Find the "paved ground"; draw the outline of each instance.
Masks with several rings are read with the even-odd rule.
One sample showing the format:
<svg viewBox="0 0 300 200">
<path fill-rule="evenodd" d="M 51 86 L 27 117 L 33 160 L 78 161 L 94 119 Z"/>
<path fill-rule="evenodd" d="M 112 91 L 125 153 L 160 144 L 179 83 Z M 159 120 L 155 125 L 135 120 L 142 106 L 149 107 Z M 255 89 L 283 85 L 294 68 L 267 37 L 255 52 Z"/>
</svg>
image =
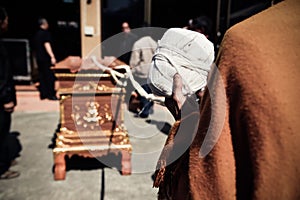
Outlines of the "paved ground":
<svg viewBox="0 0 300 200">
<path fill-rule="evenodd" d="M 106 200 L 117 200 L 121 199 L 140 200 L 149 200 L 156 199 L 157 189 L 152 187 L 152 175 L 160 152 L 166 138 L 165 132 L 174 121 L 164 107 L 157 105 L 154 108 L 154 114 L 150 116 L 148 120 L 133 117 L 132 113 L 125 112 L 125 125 L 127 126 L 133 148 L 132 160 L 133 174 L 128 176 L 121 176 L 117 170 L 111 168 L 84 170 L 71 170 L 67 171 L 66 179 L 62 181 L 54 181 L 52 172 L 53 162 L 52 150 L 48 146 L 59 121 L 59 101 L 39 100 L 37 91 L 33 90 L 23 90 L 18 88 L 18 106 L 13 114 L 13 118 L 12 131 L 17 131 L 21 132 L 20 138 L 23 148 L 21 155 L 18 159 L 18 164 L 11 169 L 21 171 L 20 177 L 9 180 L 0 180 L 0 199 L 3 200 L 72 200 L 81 200 L 85 199 L 94 200 L 99 200 L 102 196 Z"/>
</svg>

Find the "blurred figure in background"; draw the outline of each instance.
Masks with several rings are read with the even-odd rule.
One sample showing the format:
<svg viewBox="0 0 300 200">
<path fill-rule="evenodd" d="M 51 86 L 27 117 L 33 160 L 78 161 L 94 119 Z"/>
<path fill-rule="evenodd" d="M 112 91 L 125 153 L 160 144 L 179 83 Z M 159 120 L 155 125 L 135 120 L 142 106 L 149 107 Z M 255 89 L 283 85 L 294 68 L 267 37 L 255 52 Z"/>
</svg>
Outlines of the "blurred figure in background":
<svg viewBox="0 0 300 200">
<path fill-rule="evenodd" d="M 34 53 L 35 55 L 38 67 L 39 77 L 39 85 L 40 99 L 42 99 L 57 100 L 55 88 L 55 84 L 56 78 L 53 71 L 51 70 L 51 66 L 54 66 L 56 63 L 56 59 L 52 49 L 52 39 L 51 35 L 49 31 L 49 26 L 48 21 L 44 18 L 39 18 L 38 21 L 39 29 L 36 33 L 33 40 Z"/>
<path fill-rule="evenodd" d="M 132 72 L 135 79 L 142 87 L 147 93 L 152 93 L 152 92 L 147 82 L 148 75 L 152 59 L 153 56 L 157 47 L 157 43 L 151 36 L 151 32 L 149 28 L 148 24 L 144 24 L 144 32 L 143 36 L 134 43 L 132 50 L 130 61 L 130 67 L 132 68 Z M 140 102 L 140 106 L 141 110 L 137 110 L 138 116 L 143 118 L 147 118 L 153 108 L 153 102 L 152 102 L 141 96 L 136 91 L 132 94 L 135 95 Z"/>
<path fill-rule="evenodd" d="M 119 49 L 119 60 L 123 61 L 125 64 L 129 65 L 131 53 L 132 48 L 134 43 L 138 38 L 138 36 L 131 32 L 131 30 L 130 26 L 128 22 L 123 22 L 122 25 L 122 32 L 123 32 L 121 36 L 121 43 Z"/>
<path fill-rule="evenodd" d="M 187 28 L 187 29 L 195 31 L 203 34 L 210 40 L 211 40 L 212 26 L 212 21 L 209 17 L 205 16 L 200 16 L 193 19 L 189 20 L 189 24 Z"/>
<path fill-rule="evenodd" d="M 20 173 L 9 169 L 12 165 L 16 163 L 15 158 L 19 157 L 19 153 L 21 150 L 21 145 L 16 137 L 19 133 L 15 132 L 10 134 L 11 122 L 11 115 L 17 103 L 16 98 L 16 92 L 14 83 L 13 76 L 12 68 L 9 62 L 9 58 L 3 42 L 0 38 L 0 102 L 1 103 L 0 108 L 0 179 L 8 179 L 18 177 Z M 8 16 L 6 10 L 0 6 L 0 37 L 1 39 L 3 33 L 7 30 L 8 26 Z"/>
</svg>

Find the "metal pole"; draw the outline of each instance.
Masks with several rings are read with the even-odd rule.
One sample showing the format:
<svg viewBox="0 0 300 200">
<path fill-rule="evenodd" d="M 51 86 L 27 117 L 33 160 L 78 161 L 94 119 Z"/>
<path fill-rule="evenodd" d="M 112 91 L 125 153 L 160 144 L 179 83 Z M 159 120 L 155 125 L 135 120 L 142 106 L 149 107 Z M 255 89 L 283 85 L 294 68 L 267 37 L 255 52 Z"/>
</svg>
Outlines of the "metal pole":
<svg viewBox="0 0 300 200">
<path fill-rule="evenodd" d="M 221 4 L 221 0 L 217 0 L 216 16 L 216 25 L 215 29 L 216 27 L 215 38 L 215 45 L 219 45 L 216 43 L 218 43 L 218 39 L 220 35 L 220 20 Z"/>
<path fill-rule="evenodd" d="M 231 0 L 228 0 L 227 8 L 226 23 L 226 29 L 228 29 L 230 25 L 230 21 L 231 11 Z"/>
</svg>

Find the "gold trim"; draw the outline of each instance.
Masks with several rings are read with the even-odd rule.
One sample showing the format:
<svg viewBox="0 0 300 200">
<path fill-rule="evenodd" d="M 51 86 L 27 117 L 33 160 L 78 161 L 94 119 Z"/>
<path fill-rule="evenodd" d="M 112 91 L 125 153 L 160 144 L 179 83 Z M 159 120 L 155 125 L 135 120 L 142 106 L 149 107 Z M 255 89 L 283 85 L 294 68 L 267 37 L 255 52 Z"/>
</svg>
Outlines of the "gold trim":
<svg viewBox="0 0 300 200">
<path fill-rule="evenodd" d="M 60 95 L 67 94 L 110 94 L 119 93 L 123 94 L 124 92 L 125 91 L 121 89 L 123 88 L 117 87 L 111 87 L 104 84 L 99 84 L 95 82 L 91 81 L 87 82 L 81 83 L 74 83 L 72 87 L 64 88 L 60 88 L 58 91 Z"/>
<path fill-rule="evenodd" d="M 58 135 L 64 134 L 69 135 L 79 135 L 83 136 L 84 135 L 95 136 L 104 135 L 109 136 L 119 134 L 124 136 L 128 136 L 128 133 L 126 129 L 125 128 L 124 124 L 120 125 L 122 126 L 116 128 L 115 131 L 112 132 L 111 130 L 100 130 L 101 133 L 98 132 L 100 131 L 93 131 L 95 130 L 87 131 L 74 131 L 69 129 L 65 127 L 61 127 L 60 130 L 61 131 L 56 134 Z"/>
<path fill-rule="evenodd" d="M 131 152 L 132 150 L 132 146 L 129 144 L 117 145 L 114 144 L 110 145 L 103 145 L 99 146 L 91 145 L 87 146 L 87 145 L 82 146 L 70 147 L 57 147 L 53 149 L 53 153 L 65 152 L 78 151 L 101 151 L 105 150 L 114 149 L 127 150 Z"/>
<path fill-rule="evenodd" d="M 88 90 L 90 91 L 86 90 L 85 91 L 81 90 L 76 90 L 72 88 L 65 88 L 63 89 L 59 89 L 58 91 L 59 95 L 63 95 L 72 94 L 78 95 L 83 94 L 81 95 L 87 94 L 85 95 L 92 94 L 96 94 L 94 95 L 103 94 L 126 94 L 124 93 L 120 93 L 120 89 L 118 88 L 113 88 L 109 90 L 105 91 L 95 90 Z"/>
<path fill-rule="evenodd" d="M 80 78 L 84 77 L 91 78 L 95 78 L 100 77 L 98 78 L 105 77 L 109 77 L 112 75 L 105 73 L 98 74 L 100 73 L 92 74 L 82 74 L 78 73 L 74 74 L 68 73 L 55 73 L 55 76 L 58 78 L 62 78 L 66 77 L 69 78 L 73 78 L 80 77 Z"/>
<path fill-rule="evenodd" d="M 64 109 L 64 101 L 67 99 L 72 97 L 72 95 L 61 95 L 60 100 L 60 120 L 61 124 L 65 124 L 65 120 Z"/>
</svg>

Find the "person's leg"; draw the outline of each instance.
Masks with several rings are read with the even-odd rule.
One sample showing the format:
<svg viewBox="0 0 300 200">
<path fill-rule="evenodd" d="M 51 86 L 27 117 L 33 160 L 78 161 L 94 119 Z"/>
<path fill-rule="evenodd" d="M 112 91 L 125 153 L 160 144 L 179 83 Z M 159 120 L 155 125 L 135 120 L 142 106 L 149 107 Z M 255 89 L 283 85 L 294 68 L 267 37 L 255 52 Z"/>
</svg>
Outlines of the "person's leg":
<svg viewBox="0 0 300 200">
<path fill-rule="evenodd" d="M 38 65 L 38 69 L 39 83 L 39 87 L 38 87 L 40 94 L 40 99 L 44 99 L 47 98 L 46 80 L 46 78 L 45 67 L 44 62 L 40 61 L 37 61 Z"/>
<path fill-rule="evenodd" d="M 54 73 L 50 68 L 50 63 L 42 61 L 38 61 L 39 69 L 39 74 L 40 84 L 39 88 L 41 100 L 47 98 L 52 100 L 56 100 L 54 98 L 56 97 L 55 84 L 56 77 L 55 77 Z"/>
<path fill-rule="evenodd" d="M 129 104 L 131 99 L 131 95 L 134 90 L 135 92 L 135 90 L 131 82 L 131 80 L 130 82 L 128 79 L 127 84 L 125 88 L 126 91 L 124 100 L 125 102 L 128 106 L 129 108 Z"/>
<path fill-rule="evenodd" d="M 10 166 L 10 162 L 8 158 L 8 154 L 6 146 L 6 141 L 8 137 L 11 121 L 11 114 L 7 112 L 6 113 L 1 105 L 0 112 L 0 175 L 1 175 L 6 172 L 9 168 Z"/>
<path fill-rule="evenodd" d="M 139 113 L 138 115 L 143 118 L 145 118 L 149 116 L 150 112 L 153 107 L 154 103 L 151 101 L 150 101 L 144 97 L 140 96 L 140 100 L 142 108 L 142 109 Z M 142 84 L 142 88 L 149 94 L 152 93 L 152 92 L 148 84 L 144 84 L 143 86 Z"/>
<path fill-rule="evenodd" d="M 54 96 L 56 95 L 55 84 L 56 78 L 54 72 L 53 73 L 52 69 L 48 68 L 49 80 L 49 91 L 53 97 Z"/>
<path fill-rule="evenodd" d="M 2 139 L 6 137 L 8 134 L 10 130 L 11 122 L 11 113 L 9 112 L 5 112 L 3 107 L 1 104 L 0 113 L 0 139 Z M 1 142 L 3 140 L 0 140 L 0 141 Z"/>
<path fill-rule="evenodd" d="M 51 100 L 55 100 L 57 99 L 56 97 L 55 82 L 56 78 L 53 71 L 48 67 L 46 71 L 46 75 L 47 79 L 46 84 L 47 95 L 48 93 L 47 98 Z"/>
</svg>

